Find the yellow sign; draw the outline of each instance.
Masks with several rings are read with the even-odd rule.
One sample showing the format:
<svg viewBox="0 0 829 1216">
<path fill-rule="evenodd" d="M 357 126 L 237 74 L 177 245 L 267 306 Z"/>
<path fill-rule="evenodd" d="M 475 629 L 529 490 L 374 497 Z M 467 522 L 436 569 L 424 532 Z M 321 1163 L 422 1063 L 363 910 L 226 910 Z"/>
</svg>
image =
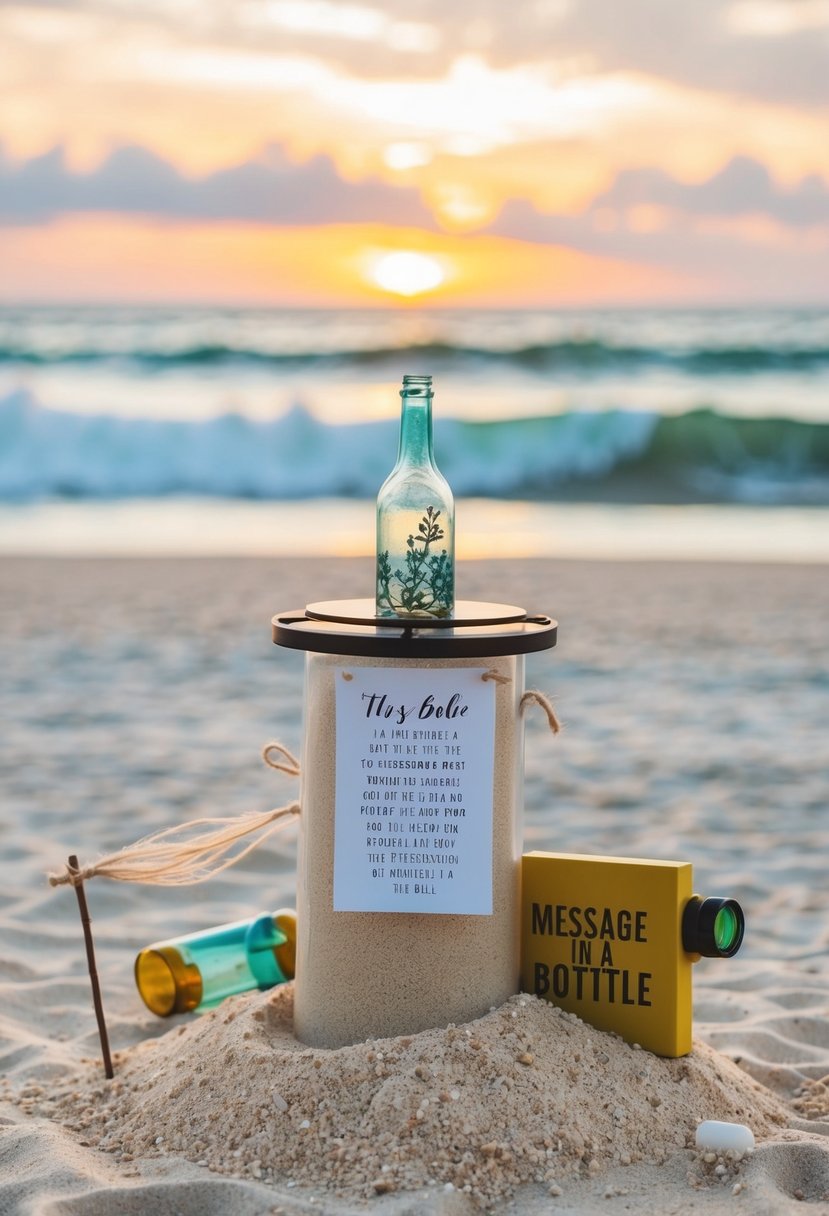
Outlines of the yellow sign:
<svg viewBox="0 0 829 1216">
<path fill-rule="evenodd" d="M 611 1031 L 661 1056 L 675 1057 L 689 1053 L 692 1043 L 692 964 L 701 956 L 685 952 L 682 940 L 682 917 L 693 893 L 691 863 L 536 852 L 523 856 L 522 957 L 522 988 L 572 1012 L 602 1030 Z"/>
</svg>

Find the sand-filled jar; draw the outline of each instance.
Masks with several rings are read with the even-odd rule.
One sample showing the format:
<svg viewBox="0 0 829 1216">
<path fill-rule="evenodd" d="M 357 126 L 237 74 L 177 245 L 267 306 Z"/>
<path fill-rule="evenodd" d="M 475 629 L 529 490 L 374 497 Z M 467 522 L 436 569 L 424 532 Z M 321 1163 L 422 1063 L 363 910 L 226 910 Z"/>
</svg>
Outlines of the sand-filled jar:
<svg viewBox="0 0 829 1216">
<path fill-rule="evenodd" d="M 411 1033 L 479 1016 L 518 990 L 520 936 L 520 862 L 522 850 L 524 654 L 555 645 L 556 623 L 513 606 L 459 602 L 452 622 L 378 621 L 370 601 L 337 601 L 274 617 L 274 640 L 280 645 L 307 651 L 297 897 L 297 938 L 294 1029 L 298 1039 L 315 1047 L 337 1047 L 369 1038 Z"/>
</svg>

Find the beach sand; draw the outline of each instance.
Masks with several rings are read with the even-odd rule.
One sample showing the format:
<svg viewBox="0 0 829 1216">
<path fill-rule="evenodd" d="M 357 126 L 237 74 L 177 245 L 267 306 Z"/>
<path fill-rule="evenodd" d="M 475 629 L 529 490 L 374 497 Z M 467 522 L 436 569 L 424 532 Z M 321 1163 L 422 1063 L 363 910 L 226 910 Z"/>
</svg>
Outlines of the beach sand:
<svg viewBox="0 0 829 1216">
<path fill-rule="evenodd" d="M 821 566 L 516 562 L 463 564 L 457 580 L 463 598 L 506 600 L 559 617 L 559 647 L 528 662 L 528 683 L 552 695 L 566 730 L 553 740 L 541 715 L 527 722 L 525 847 L 692 860 L 698 892 L 738 897 L 748 917 L 746 944 L 735 961 L 703 960 L 695 969 L 695 1032 L 702 1045 L 689 1060 L 690 1078 L 712 1106 L 724 1099 L 707 1084 L 717 1071 L 742 1093 L 756 1096 L 743 1121 L 756 1126 L 757 1152 L 719 1174 L 690 1147 L 699 1104 L 677 1114 L 670 1138 L 656 1121 L 637 1160 L 615 1161 L 611 1141 L 550 1181 L 526 1181 L 490 1202 L 500 1212 L 780 1213 L 829 1210 L 829 1079 L 829 982 L 825 727 L 829 684 L 825 623 L 829 570 Z M 0 567 L 0 677 L 3 886 L 0 895 L 0 1068 L 8 1082 L 0 1094 L 0 1212 L 36 1216 L 100 1216 L 109 1212 L 246 1216 L 301 1212 L 466 1213 L 476 1199 L 412 1168 L 412 1186 L 367 1198 L 357 1189 L 328 1190 L 285 1172 L 269 1184 L 240 1167 L 238 1179 L 197 1164 L 186 1142 L 126 1153 L 121 1135 L 127 1113 L 112 1096 L 105 1119 L 79 1131 L 73 1094 L 105 1093 L 96 1075 L 97 1036 L 74 897 L 67 888 L 50 891 L 43 876 L 75 851 L 83 861 L 188 818 L 266 809 L 295 797 L 295 782 L 262 766 L 258 752 L 269 738 L 300 750 L 303 659 L 270 644 L 270 616 L 314 600 L 362 595 L 371 584 L 371 563 L 351 560 L 12 560 Z M 295 828 L 288 828 L 241 864 L 200 887 L 156 889 L 93 880 L 88 888 L 110 1032 L 126 1093 L 131 1075 L 148 1084 L 147 1117 L 175 1120 L 175 1098 L 158 1107 L 161 1081 L 143 1072 L 149 1053 L 188 1076 L 202 1041 L 221 1018 L 157 1020 L 142 1006 L 131 981 L 134 955 L 147 943 L 294 902 Z M 606 1038 L 608 1101 L 632 1108 L 627 1046 Z M 598 1118 L 594 1078 L 570 1084 L 563 1134 Z M 289 1002 L 287 991 L 239 998 L 240 1019 Z M 414 1059 L 399 1051 L 392 1083 L 405 1087 Z M 552 1084 L 557 1062 L 537 1050 L 537 1077 Z M 425 1053 L 444 1060 L 443 1030 L 424 1042 Z M 537 1002 L 513 1011 L 539 1031 Z M 667 1086 L 669 1065 L 643 1053 Z M 587 1051 L 593 1051 L 598 1033 L 578 1024 Z M 205 1040 L 204 1058 L 215 1065 L 215 1044 Z"/>
</svg>

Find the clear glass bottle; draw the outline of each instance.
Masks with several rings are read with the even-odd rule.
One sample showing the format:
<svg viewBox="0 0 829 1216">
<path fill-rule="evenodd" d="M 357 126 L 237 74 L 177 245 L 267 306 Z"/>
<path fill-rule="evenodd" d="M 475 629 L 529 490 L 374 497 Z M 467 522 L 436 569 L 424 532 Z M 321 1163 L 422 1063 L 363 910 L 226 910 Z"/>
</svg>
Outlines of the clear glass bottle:
<svg viewBox="0 0 829 1216">
<path fill-rule="evenodd" d="M 383 617 L 449 618 L 454 612 L 454 501 L 450 487 L 435 465 L 432 435 L 432 398 L 431 375 L 405 375 L 401 391 L 402 407 L 398 460 L 379 492 L 377 502 L 377 565 L 376 614 Z"/>
</svg>

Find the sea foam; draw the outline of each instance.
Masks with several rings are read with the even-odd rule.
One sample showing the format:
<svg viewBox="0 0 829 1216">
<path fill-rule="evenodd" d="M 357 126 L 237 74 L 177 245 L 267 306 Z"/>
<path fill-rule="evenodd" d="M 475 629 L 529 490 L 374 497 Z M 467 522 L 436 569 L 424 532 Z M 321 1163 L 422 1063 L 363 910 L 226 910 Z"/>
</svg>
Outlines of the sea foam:
<svg viewBox="0 0 829 1216">
<path fill-rule="evenodd" d="M 15 502 L 51 498 L 129 498 L 187 494 L 234 498 L 290 499 L 324 497 L 373 497 L 393 463 L 398 425 L 392 420 L 339 424 L 323 423 L 299 403 L 277 418 L 264 421 L 233 412 L 203 420 L 145 419 L 108 414 L 76 413 L 44 407 L 23 390 L 0 399 L 0 500 Z M 571 498 L 639 501 L 829 502 L 829 425 L 786 419 L 737 419 L 707 409 L 670 417 L 642 411 L 611 409 L 489 421 L 441 419 L 436 429 L 437 461 L 458 495 L 515 498 Z"/>
</svg>

